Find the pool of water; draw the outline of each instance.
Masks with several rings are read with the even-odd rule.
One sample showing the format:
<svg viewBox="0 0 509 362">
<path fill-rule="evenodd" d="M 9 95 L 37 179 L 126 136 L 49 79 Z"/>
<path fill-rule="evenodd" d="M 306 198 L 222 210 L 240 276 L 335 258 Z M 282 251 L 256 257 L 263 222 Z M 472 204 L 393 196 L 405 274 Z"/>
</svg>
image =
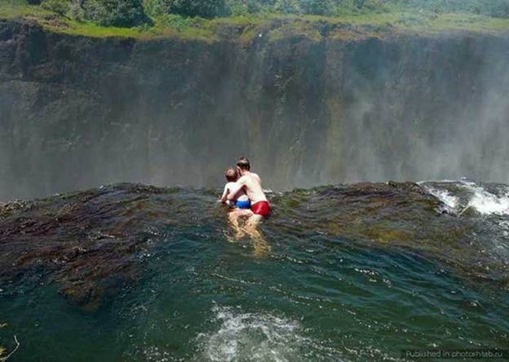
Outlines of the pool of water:
<svg viewBox="0 0 509 362">
<path fill-rule="evenodd" d="M 116 283 L 113 275 L 99 307 L 91 310 L 69 301 L 47 268 L 32 266 L 14 278 L 4 278 L 0 288 L 0 323 L 6 324 L 0 331 L 0 344 L 10 350 L 15 347 L 14 334 L 21 346 L 12 357 L 12 361 L 296 361 L 320 360 L 327 361 L 406 360 L 400 353 L 406 349 L 466 349 L 507 348 L 509 344 L 509 298 L 504 248 L 488 260 L 497 260 L 496 279 L 468 271 L 477 259 L 468 253 L 449 262 L 444 255 L 457 254 L 464 244 L 479 242 L 479 225 L 484 225 L 491 241 L 497 238 L 498 244 L 507 245 L 503 214 L 490 221 L 480 214 L 470 216 L 468 230 L 449 245 L 440 239 L 427 243 L 441 245 L 442 249 L 420 246 L 436 232 L 422 236 L 422 232 L 395 234 L 394 241 L 367 237 L 374 232 L 364 232 L 377 221 L 357 221 L 357 234 L 346 228 L 344 233 L 325 229 L 322 212 L 335 219 L 334 212 L 311 207 L 331 202 L 330 189 L 325 198 L 317 197 L 323 190 L 272 196 L 275 213 L 262 227 L 264 247 L 260 251 L 250 238 L 232 238 L 222 210 L 213 204 L 213 195 L 205 191 L 197 196 L 187 189 L 172 196 L 186 201 L 180 216 L 187 221 L 167 223 L 145 220 L 151 231 L 150 237 L 130 257 L 136 268 L 129 282 Z M 389 221 L 407 231 L 412 228 L 401 221 L 406 219 L 386 215 L 383 220 L 386 228 Z M 455 216 L 441 216 L 438 209 L 429 218 L 449 217 L 452 225 L 464 224 Z M 293 200 L 295 213 L 285 213 L 282 208 Z M 308 214 L 299 218 L 306 208 L 310 213 L 317 212 L 319 220 Z M 196 206 L 214 208 L 201 215 Z M 486 250 L 497 250 L 493 243 L 485 241 Z M 500 224 L 496 232 L 485 223 Z M 444 229 L 445 241 L 454 237 Z M 334 192 L 344 196 L 346 191 L 340 188 Z M 303 198 L 307 201 L 300 210 L 298 204 Z M 407 235 L 413 235 L 416 240 L 404 240 Z M 338 219 L 336 225 L 347 221 Z"/>
</svg>

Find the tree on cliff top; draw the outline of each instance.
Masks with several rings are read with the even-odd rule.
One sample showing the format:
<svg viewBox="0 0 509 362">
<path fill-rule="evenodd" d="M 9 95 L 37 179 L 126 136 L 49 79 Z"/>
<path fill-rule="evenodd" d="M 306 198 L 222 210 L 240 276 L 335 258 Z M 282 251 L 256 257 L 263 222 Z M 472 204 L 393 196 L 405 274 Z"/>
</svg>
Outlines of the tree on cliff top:
<svg viewBox="0 0 509 362">
<path fill-rule="evenodd" d="M 87 0 L 83 2 L 84 14 L 85 18 L 101 25 L 108 26 L 129 27 L 139 25 L 143 23 L 149 23 L 150 20 L 145 13 L 140 0 Z"/>
<path fill-rule="evenodd" d="M 425 0 L 386 0 L 387 4 L 392 4 L 416 11 L 423 9 L 426 10 L 430 10 L 439 13 L 443 12 L 462 13 L 468 13 L 479 14 L 497 17 L 507 18 L 509 15 L 509 0 Z"/>
<path fill-rule="evenodd" d="M 230 14 L 224 0 L 162 0 L 168 13 L 178 14 L 187 17 L 194 17 L 198 16 L 204 18 L 211 18 L 228 15 Z"/>
<path fill-rule="evenodd" d="M 334 5 L 332 0 L 301 0 L 300 4 L 301 10 L 302 8 L 303 13 L 307 14 L 320 15 L 329 15 L 332 10 Z"/>
</svg>

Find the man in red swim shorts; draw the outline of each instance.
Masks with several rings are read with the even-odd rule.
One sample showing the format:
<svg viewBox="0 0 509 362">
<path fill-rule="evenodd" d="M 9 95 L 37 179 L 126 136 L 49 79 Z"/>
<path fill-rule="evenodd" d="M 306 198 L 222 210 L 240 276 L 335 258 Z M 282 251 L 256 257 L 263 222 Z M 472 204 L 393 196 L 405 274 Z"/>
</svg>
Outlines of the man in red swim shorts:
<svg viewBox="0 0 509 362">
<path fill-rule="evenodd" d="M 237 163 L 237 167 L 241 177 L 236 181 L 236 185 L 231 189 L 227 199 L 234 199 L 236 194 L 243 188 L 251 201 L 251 209 L 253 213 L 246 222 L 247 226 L 254 227 L 270 214 L 270 207 L 262 188 L 262 183 L 259 175 L 250 171 L 250 164 L 248 159 L 242 156 Z"/>
<path fill-rule="evenodd" d="M 269 216 L 270 212 L 270 207 L 268 202 L 266 201 L 259 201 L 251 205 L 251 209 L 255 215 L 260 215 L 266 218 Z"/>
</svg>

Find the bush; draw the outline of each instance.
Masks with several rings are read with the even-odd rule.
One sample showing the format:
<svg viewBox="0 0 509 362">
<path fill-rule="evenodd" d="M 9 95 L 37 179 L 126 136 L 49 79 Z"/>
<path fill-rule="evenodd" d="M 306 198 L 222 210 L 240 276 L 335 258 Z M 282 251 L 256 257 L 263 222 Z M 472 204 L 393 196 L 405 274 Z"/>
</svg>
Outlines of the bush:
<svg viewBox="0 0 509 362">
<path fill-rule="evenodd" d="M 509 0 L 493 0 L 486 12 L 489 15 L 496 17 L 504 18 L 508 18 L 509 16 Z"/>
<path fill-rule="evenodd" d="M 41 6 L 45 9 L 52 11 L 61 15 L 64 15 L 68 13 L 70 9 L 70 4 L 68 0 L 44 0 L 41 4 Z"/>
<path fill-rule="evenodd" d="M 86 17 L 85 11 L 81 5 L 81 0 L 74 0 L 71 2 L 70 9 L 70 16 L 74 19 L 78 21 L 83 21 L 87 18 Z"/>
<path fill-rule="evenodd" d="M 281 12 L 287 14 L 296 14 L 300 13 L 300 1 L 298 0 L 276 0 L 274 7 L 276 11 Z"/>
<path fill-rule="evenodd" d="M 490 16 L 505 17 L 509 17 L 509 0 L 429 0 L 425 1 L 419 0 L 391 0 L 390 2 L 413 10 L 420 9 L 430 10 L 438 13 L 455 12 L 462 12 L 486 15 Z"/>
<path fill-rule="evenodd" d="M 211 18 L 229 15 L 229 12 L 224 0 L 161 0 L 165 3 L 167 12 L 180 15 L 186 17 L 194 17 Z"/>
<path fill-rule="evenodd" d="M 166 10 L 164 4 L 161 3 L 161 0 L 143 0 L 143 6 L 144 10 L 148 15 L 153 16 L 159 16 L 165 14 L 166 14 Z"/>
<path fill-rule="evenodd" d="M 303 13 L 307 14 L 318 15 L 330 15 L 332 10 L 333 5 L 331 0 L 301 0 L 300 6 Z"/>
<path fill-rule="evenodd" d="M 146 15 L 140 0 L 88 0 L 84 5 L 85 18 L 101 25 L 106 26 L 131 27 L 146 23 L 150 23 L 150 19 Z"/>
</svg>

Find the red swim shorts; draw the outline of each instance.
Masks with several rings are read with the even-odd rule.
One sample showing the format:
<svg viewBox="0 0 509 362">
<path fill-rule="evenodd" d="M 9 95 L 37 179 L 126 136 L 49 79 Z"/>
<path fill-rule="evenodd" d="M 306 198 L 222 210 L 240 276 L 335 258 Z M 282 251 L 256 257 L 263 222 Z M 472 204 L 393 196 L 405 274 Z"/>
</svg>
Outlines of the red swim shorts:
<svg viewBox="0 0 509 362">
<path fill-rule="evenodd" d="M 251 205 L 251 210 L 252 210 L 254 214 L 260 215 L 266 218 L 267 218 L 270 212 L 270 207 L 268 202 L 266 201 L 259 201 Z"/>
</svg>

